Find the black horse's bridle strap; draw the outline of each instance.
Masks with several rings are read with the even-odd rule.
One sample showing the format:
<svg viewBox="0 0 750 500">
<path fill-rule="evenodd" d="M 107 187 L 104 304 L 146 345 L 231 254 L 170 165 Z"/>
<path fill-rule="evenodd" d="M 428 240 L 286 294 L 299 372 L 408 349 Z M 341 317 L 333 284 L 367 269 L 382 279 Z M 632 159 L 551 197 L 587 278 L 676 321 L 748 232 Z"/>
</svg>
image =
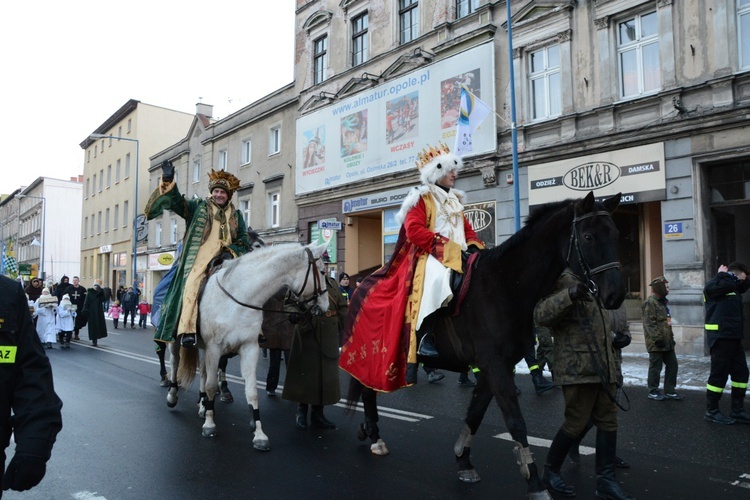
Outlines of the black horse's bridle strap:
<svg viewBox="0 0 750 500">
<path fill-rule="evenodd" d="M 611 214 L 605 210 L 601 210 L 592 212 L 573 217 L 570 240 L 566 262 L 570 261 L 573 248 L 575 248 L 579 263 L 584 273 L 587 282 L 591 282 L 591 276 L 612 269 L 617 269 L 621 268 L 621 262 L 615 261 L 591 268 L 584 255 L 581 247 L 577 228 L 577 224 L 581 221 L 596 216 L 604 216 L 611 217 Z"/>
</svg>

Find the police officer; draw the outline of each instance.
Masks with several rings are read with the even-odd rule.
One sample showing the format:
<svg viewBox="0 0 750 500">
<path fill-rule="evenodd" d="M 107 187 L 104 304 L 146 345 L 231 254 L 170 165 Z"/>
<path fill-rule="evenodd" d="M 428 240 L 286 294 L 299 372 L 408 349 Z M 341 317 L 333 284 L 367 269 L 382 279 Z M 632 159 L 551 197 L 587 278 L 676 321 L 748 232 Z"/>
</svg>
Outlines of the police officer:
<svg viewBox="0 0 750 500">
<path fill-rule="evenodd" d="M 741 294 L 745 293 L 750 286 L 748 266 L 735 261 L 727 266 L 720 266 L 717 275 L 705 285 L 703 295 L 705 306 L 705 330 L 711 357 L 711 369 L 707 385 L 707 408 L 704 417 L 706 421 L 722 424 L 744 423 L 750 425 L 750 415 L 744 408 L 744 400 L 748 383 L 749 371 L 742 343 L 744 331 L 743 304 Z M 729 375 L 731 378 L 731 394 L 732 404 L 729 419 L 719 411 L 719 402 Z"/>
<path fill-rule="evenodd" d="M 24 292 L 18 283 L 4 276 L 0 276 L 0 432 L 3 466 L 5 462 L 5 453 L 12 432 L 16 444 L 14 456 L 4 471 L 3 490 L 24 491 L 36 486 L 45 475 L 47 462 L 57 435 L 62 427 L 61 411 L 62 402 L 54 391 L 51 367 L 33 325 Z"/>
</svg>

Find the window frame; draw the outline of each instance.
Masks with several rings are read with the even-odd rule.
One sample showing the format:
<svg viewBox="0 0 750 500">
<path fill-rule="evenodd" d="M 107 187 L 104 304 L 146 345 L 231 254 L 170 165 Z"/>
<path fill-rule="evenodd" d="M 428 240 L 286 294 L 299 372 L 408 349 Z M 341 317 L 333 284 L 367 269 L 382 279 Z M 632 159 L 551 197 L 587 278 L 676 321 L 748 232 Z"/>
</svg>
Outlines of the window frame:
<svg viewBox="0 0 750 500">
<path fill-rule="evenodd" d="M 316 85 L 324 82 L 327 78 L 328 56 L 328 49 L 329 45 L 328 34 L 326 33 L 313 40 L 313 84 Z"/>
<path fill-rule="evenodd" d="M 228 166 L 228 151 L 226 148 L 219 150 L 218 154 L 217 163 L 217 171 L 226 171 Z"/>
<path fill-rule="evenodd" d="M 280 227 L 281 209 L 281 195 L 280 190 L 268 191 L 268 224 L 270 228 L 276 228 Z"/>
<path fill-rule="evenodd" d="M 251 137 L 241 141 L 241 165 L 247 165 L 251 164 L 252 158 L 252 142 Z"/>
<path fill-rule="evenodd" d="M 613 23 L 617 60 L 618 84 L 618 95 L 620 99 L 630 99 L 659 92 L 662 88 L 660 68 L 658 61 L 656 74 L 659 80 L 656 87 L 649 89 L 645 89 L 646 72 L 644 68 L 643 48 L 656 44 L 656 54 L 660 59 L 659 48 L 660 39 L 658 29 L 658 11 L 654 9 L 634 14 L 617 20 Z M 623 55 L 635 51 L 637 88 L 635 93 L 625 94 L 625 73 L 623 69 Z M 630 20 L 634 21 L 635 27 L 635 36 L 633 41 L 622 44 L 620 38 L 621 27 Z M 654 14 L 656 22 L 656 32 L 652 35 L 642 36 L 642 19 L 646 16 Z"/>
<path fill-rule="evenodd" d="M 559 43 L 556 42 L 537 47 L 527 52 L 528 101 L 529 105 L 529 115 L 533 121 L 539 121 L 561 116 L 562 112 L 562 51 Z M 537 110 L 535 96 L 535 90 L 534 83 L 538 81 L 543 81 L 544 99 L 544 113 L 538 117 L 536 114 Z M 550 76 L 558 75 L 557 102 L 558 112 L 552 113 L 552 96 L 550 82 Z M 539 71 L 534 71 L 532 64 L 534 55 L 540 53 L 543 55 L 542 63 L 543 69 Z M 557 53 L 558 65 L 551 67 L 549 64 L 549 49 L 553 47 L 557 48 Z"/>
<path fill-rule="evenodd" d="M 409 43 L 415 40 L 419 37 L 419 0 L 399 0 L 398 7 L 399 44 L 402 45 Z M 405 21 L 408 17 L 409 23 L 410 23 L 408 27 L 405 26 Z"/>
<path fill-rule="evenodd" d="M 281 153 L 281 125 L 275 125 L 270 127 L 269 132 L 269 156 Z"/>
<path fill-rule="evenodd" d="M 478 7 L 479 9 L 480 0 L 456 0 L 456 19 L 467 17 L 477 11 Z M 463 6 L 465 13 L 461 12 Z"/>
<path fill-rule="evenodd" d="M 351 61 L 352 67 L 358 66 L 368 61 L 369 51 L 369 15 L 368 11 L 364 11 L 353 17 L 351 21 L 352 37 L 352 46 Z"/>
<path fill-rule="evenodd" d="M 738 66 L 740 70 L 746 70 L 750 69 L 750 0 L 745 0 L 747 1 L 746 5 L 739 5 L 742 0 L 738 0 L 736 9 L 737 11 L 737 38 L 739 46 L 738 51 Z M 747 31 L 743 31 L 743 27 L 742 22 L 744 17 L 747 21 Z M 745 49 L 743 52 L 743 46 Z"/>
</svg>

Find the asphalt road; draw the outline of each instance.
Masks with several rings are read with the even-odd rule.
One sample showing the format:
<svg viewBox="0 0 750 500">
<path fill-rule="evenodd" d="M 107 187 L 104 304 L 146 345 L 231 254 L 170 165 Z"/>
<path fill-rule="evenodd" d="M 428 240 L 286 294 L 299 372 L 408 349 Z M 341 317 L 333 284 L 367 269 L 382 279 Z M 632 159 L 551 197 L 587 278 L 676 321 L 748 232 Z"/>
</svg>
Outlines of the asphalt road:
<svg viewBox="0 0 750 500">
<path fill-rule="evenodd" d="M 158 385 L 158 367 L 150 330 L 114 330 L 93 349 L 88 341 L 75 342 L 70 350 L 47 350 L 53 366 L 56 388 L 64 403 L 64 423 L 42 483 L 28 493 L 5 492 L 6 499 L 183 499 L 202 498 L 347 499 L 355 497 L 370 499 L 497 499 L 526 497 L 526 485 L 519 473 L 499 410 L 492 405 L 474 442 L 472 460 L 483 481 L 470 485 L 458 482 L 452 449 L 472 390 L 457 384 L 457 374 L 447 373 L 442 381 L 429 385 L 423 372 L 418 386 L 381 397 L 381 433 L 391 452 L 386 458 L 371 455 L 368 443 L 356 440 L 356 428 L 363 414 L 344 415 L 342 408 L 326 408 L 326 415 L 339 426 L 334 430 L 297 430 L 293 424 L 296 404 L 261 393 L 261 419 L 272 448 L 269 452 L 254 451 L 248 425 L 250 416 L 238 377 L 238 361 L 229 361 L 230 386 L 236 398 L 233 404 L 217 403 L 218 437 L 201 437 L 202 420 L 197 417 L 197 380 L 188 390 L 181 390 L 178 406 L 172 410 L 165 405 L 166 390 Z M 641 499 L 750 499 L 750 425 L 720 426 L 703 421 L 704 394 L 690 392 L 684 401 L 655 402 L 648 399 L 645 387 L 627 387 L 632 410 L 620 413 L 619 454 L 633 465 L 617 475 L 625 491 Z M 562 398 L 559 390 L 536 397 L 528 374 L 516 376 L 536 462 L 541 471 L 549 442 L 562 422 Z M 578 489 L 578 499 L 594 498 L 594 430 L 583 441 L 581 465 L 566 463 L 562 470 L 564 478 Z M 264 381 L 268 360 L 261 359 L 259 373 Z M 342 394 L 347 383 L 342 374 Z"/>
</svg>

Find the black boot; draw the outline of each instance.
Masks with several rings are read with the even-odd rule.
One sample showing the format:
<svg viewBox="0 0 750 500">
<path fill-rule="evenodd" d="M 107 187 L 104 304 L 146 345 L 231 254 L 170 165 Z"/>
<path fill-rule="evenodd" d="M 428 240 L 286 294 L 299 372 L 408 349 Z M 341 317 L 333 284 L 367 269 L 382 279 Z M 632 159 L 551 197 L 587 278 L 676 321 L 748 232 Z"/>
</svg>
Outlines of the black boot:
<svg viewBox="0 0 750 500">
<path fill-rule="evenodd" d="M 616 447 L 617 435 L 617 431 L 603 431 L 597 428 L 596 445 L 596 462 L 597 486 L 595 494 L 599 498 L 603 498 L 613 500 L 634 500 L 634 498 L 622 491 L 615 477 Z"/>
<path fill-rule="evenodd" d="M 544 472 L 542 480 L 544 485 L 552 492 L 562 496 L 571 497 L 575 496 L 575 491 L 573 487 L 566 484 L 560 474 L 560 469 L 565 458 L 576 439 L 568 435 L 560 428 L 557 433 L 550 446 L 544 468 Z"/>
<path fill-rule="evenodd" d="M 709 393 L 707 396 L 707 407 L 704 417 L 704 419 L 710 422 L 727 425 L 734 424 L 735 420 L 724 415 L 719 410 L 719 398 L 715 397 L 713 393 Z"/>
<path fill-rule="evenodd" d="M 551 382 L 545 379 L 542 373 L 541 369 L 536 369 L 531 371 L 532 379 L 537 395 L 541 395 L 544 393 L 554 389 L 555 385 Z"/>
<path fill-rule="evenodd" d="M 307 429 L 308 427 L 307 419 L 308 409 L 308 405 L 303 403 L 299 403 L 297 412 L 296 417 L 296 427 L 300 429 Z"/>
<path fill-rule="evenodd" d="M 438 357 L 439 354 L 435 345 L 434 327 L 436 320 L 436 313 L 432 313 L 424 319 L 418 333 L 423 334 L 418 347 L 417 354 L 422 356 L 431 357 Z"/>
<path fill-rule="evenodd" d="M 580 444 L 583 439 L 593 426 L 593 422 L 589 419 L 583 431 L 579 437 L 574 440 L 568 453 L 568 457 L 575 463 L 580 463 L 580 453 L 579 448 Z"/>
<path fill-rule="evenodd" d="M 332 422 L 328 420 L 325 416 L 323 412 L 323 405 L 312 405 L 311 424 L 316 427 L 324 429 L 335 429 L 336 425 Z"/>
<path fill-rule="evenodd" d="M 730 418 L 733 419 L 737 423 L 750 424 L 750 414 L 744 408 L 744 398 L 732 398 L 732 408 L 730 414 Z"/>
</svg>

